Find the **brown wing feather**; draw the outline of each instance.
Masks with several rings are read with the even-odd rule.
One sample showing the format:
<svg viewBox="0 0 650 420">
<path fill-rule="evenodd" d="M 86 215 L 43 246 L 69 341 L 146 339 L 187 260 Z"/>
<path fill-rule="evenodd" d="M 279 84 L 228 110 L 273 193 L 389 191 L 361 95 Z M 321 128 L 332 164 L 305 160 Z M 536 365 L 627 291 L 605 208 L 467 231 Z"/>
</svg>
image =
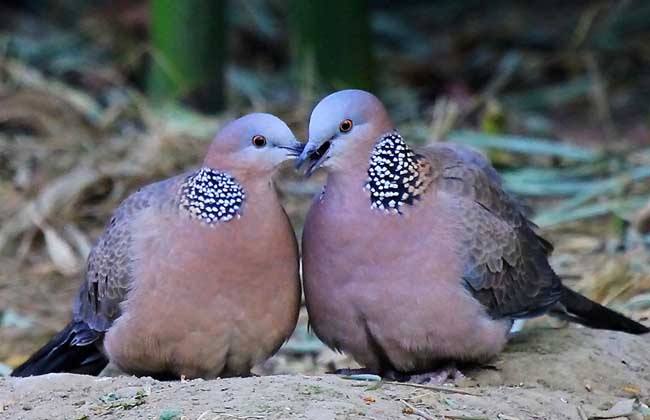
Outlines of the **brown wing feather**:
<svg viewBox="0 0 650 420">
<path fill-rule="evenodd" d="M 121 313 L 121 304 L 125 299 L 133 281 L 132 229 L 134 228 L 132 222 L 137 213 L 144 209 L 154 205 L 162 206 L 175 200 L 168 194 L 178 177 L 145 186 L 124 200 L 114 213 L 103 233 L 89 255 L 84 279 L 74 304 L 74 321 L 82 321 L 95 331 L 105 332 Z"/>
<path fill-rule="evenodd" d="M 547 256 L 552 250 L 552 245 L 535 233 L 533 224 L 523 214 L 522 206 L 502 189 L 500 179 L 494 176 L 495 169 L 490 166 L 481 166 L 474 155 L 467 156 L 453 149 L 433 146 L 424 150 L 420 153 L 428 158 L 436 170 L 436 184 L 439 189 L 452 195 L 458 213 L 461 244 L 465 267 L 464 281 L 477 299 L 487 307 L 490 314 L 495 317 L 524 317 L 537 315 L 544 312 L 561 297 L 561 282 L 548 263 Z"/>
</svg>

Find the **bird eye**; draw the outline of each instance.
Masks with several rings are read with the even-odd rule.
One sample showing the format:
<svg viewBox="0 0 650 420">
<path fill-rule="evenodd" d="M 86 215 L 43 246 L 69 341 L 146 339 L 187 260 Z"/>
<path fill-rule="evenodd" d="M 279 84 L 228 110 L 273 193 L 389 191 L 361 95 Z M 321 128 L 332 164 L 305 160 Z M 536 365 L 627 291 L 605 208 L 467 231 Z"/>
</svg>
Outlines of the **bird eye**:
<svg viewBox="0 0 650 420">
<path fill-rule="evenodd" d="M 252 139 L 252 143 L 255 147 L 260 148 L 265 146 L 267 142 L 265 137 L 261 135 L 254 135 Z"/>
<path fill-rule="evenodd" d="M 340 124 L 339 128 L 340 132 L 344 133 L 348 132 L 352 129 L 353 125 L 353 124 L 352 120 L 348 119 L 344 119 Z"/>
</svg>

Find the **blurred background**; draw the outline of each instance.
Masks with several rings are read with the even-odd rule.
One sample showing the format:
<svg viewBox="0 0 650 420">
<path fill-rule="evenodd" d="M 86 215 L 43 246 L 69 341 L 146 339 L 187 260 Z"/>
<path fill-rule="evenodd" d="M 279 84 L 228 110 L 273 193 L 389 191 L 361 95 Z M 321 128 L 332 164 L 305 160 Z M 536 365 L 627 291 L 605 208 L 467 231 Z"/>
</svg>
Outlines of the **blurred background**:
<svg viewBox="0 0 650 420">
<path fill-rule="evenodd" d="M 227 0 L 3 0 L 0 4 L 0 374 L 6 374 L 67 322 L 73 297 L 80 282 L 86 256 L 115 206 L 137 187 L 199 165 L 210 138 L 225 121 L 254 110 L 276 113 L 304 138 L 309 114 L 318 99 L 331 90 L 353 87 L 371 90 L 385 102 L 404 136 L 413 144 L 445 140 L 466 143 L 483 149 L 505 177 L 506 187 L 530 205 L 532 217 L 556 247 L 552 265 L 570 286 L 637 319 L 648 320 L 650 306 L 650 3 L 642 0 L 602 1 L 440 1 L 334 0 L 325 1 Z M 260 372 L 318 372 L 348 364 L 343 357 L 327 350 L 307 332 L 304 312 L 295 336 Z M 303 181 L 288 167 L 279 174 L 277 184 L 298 235 L 312 195 L 319 190 L 322 176 Z"/>
</svg>

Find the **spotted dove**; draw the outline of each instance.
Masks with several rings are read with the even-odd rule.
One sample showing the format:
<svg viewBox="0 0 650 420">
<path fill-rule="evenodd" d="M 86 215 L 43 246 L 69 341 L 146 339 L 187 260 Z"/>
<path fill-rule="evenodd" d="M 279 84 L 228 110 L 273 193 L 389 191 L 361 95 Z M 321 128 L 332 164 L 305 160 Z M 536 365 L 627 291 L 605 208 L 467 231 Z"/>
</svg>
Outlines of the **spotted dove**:
<svg viewBox="0 0 650 420">
<path fill-rule="evenodd" d="M 309 124 L 309 140 L 297 163 L 306 166 L 308 174 L 322 166 L 328 174 L 323 192 L 315 199 L 307 216 L 303 237 L 303 282 L 312 330 L 329 346 L 346 352 L 372 372 L 407 379 L 410 374 L 435 371 L 446 361 L 482 362 L 499 353 L 504 346 L 514 320 L 552 313 L 588 326 L 637 333 L 647 333 L 648 328 L 600 305 L 565 287 L 547 261 L 553 246 L 535 232 L 535 226 L 522 212 L 522 206 L 503 190 L 498 173 L 480 153 L 467 147 L 444 143 L 416 149 L 408 145 L 396 130 L 384 107 L 376 97 L 364 91 L 348 90 L 328 95 L 313 110 Z"/>
<path fill-rule="evenodd" d="M 126 373 L 164 378 L 209 378 L 249 374 L 251 367 L 273 354 L 290 335 L 296 325 L 300 301 L 299 262 L 296 240 L 288 219 L 280 203 L 271 178 L 279 163 L 297 156 L 302 147 L 285 123 L 270 114 L 250 114 L 227 124 L 216 136 L 200 169 L 143 187 L 124 201 L 117 209 L 89 256 L 84 280 L 75 301 L 71 323 L 25 363 L 13 371 L 12 376 L 28 376 L 54 372 L 99 373 L 109 360 Z"/>
</svg>

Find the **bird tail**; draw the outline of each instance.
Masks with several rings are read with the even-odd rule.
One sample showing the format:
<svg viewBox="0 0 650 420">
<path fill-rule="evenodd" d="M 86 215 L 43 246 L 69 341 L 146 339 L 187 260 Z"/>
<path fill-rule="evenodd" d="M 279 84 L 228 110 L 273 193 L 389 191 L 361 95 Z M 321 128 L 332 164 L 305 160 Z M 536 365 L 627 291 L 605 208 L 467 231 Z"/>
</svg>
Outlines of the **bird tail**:
<svg viewBox="0 0 650 420">
<path fill-rule="evenodd" d="M 14 369 L 10 376 L 19 377 L 25 377 L 50 373 L 63 372 L 93 375 L 98 375 L 109 362 L 99 349 L 96 343 L 102 334 L 92 330 L 83 322 L 71 322 L 59 333 L 21 365 Z"/>
<path fill-rule="evenodd" d="M 591 328 L 612 330 L 624 332 L 632 334 L 644 334 L 650 332 L 649 328 L 617 312 L 599 304 L 576 292 L 562 285 L 562 295 L 559 302 L 563 308 L 559 309 L 555 308 L 551 310 L 551 314 L 563 319 L 575 322 Z"/>
</svg>

